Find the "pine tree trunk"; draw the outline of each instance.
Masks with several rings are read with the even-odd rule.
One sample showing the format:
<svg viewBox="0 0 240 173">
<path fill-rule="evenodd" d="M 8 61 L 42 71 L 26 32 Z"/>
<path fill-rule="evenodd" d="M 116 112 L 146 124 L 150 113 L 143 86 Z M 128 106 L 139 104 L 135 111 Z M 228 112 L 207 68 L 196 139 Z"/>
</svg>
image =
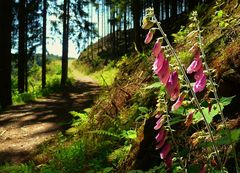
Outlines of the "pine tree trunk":
<svg viewBox="0 0 240 173">
<path fill-rule="evenodd" d="M 25 88 L 24 89 L 25 83 L 25 71 L 26 71 L 25 67 L 26 61 L 26 57 L 25 42 L 26 41 L 25 36 L 26 36 L 25 31 L 26 22 L 25 7 L 25 0 L 20 0 L 19 5 L 19 36 L 18 59 L 18 89 L 19 93 L 23 93 Z"/>
<path fill-rule="evenodd" d="M 61 82 L 61 86 L 63 89 L 66 85 L 68 69 L 68 40 L 69 24 L 69 8 L 70 0 L 64 0 L 64 6 L 63 23 L 63 45 L 62 51 L 63 49 L 62 56 L 62 73 Z"/>
<path fill-rule="evenodd" d="M 171 0 L 171 17 L 173 18 L 177 17 L 177 0 Z"/>
<path fill-rule="evenodd" d="M 166 14 L 165 12 L 166 17 L 166 20 L 169 19 L 169 0 L 165 0 L 165 10 Z"/>
<path fill-rule="evenodd" d="M 1 80 L 0 89 L 0 108 L 4 108 L 12 104 L 11 89 L 11 36 L 12 16 L 12 1 L 8 0 L 9 1 L 2 1 L 4 0 L 0 1 L 0 39 L 0 82 Z"/>
<path fill-rule="evenodd" d="M 43 0 L 43 13 L 42 11 L 43 17 L 43 28 L 42 32 L 43 30 L 42 46 L 42 88 L 44 89 L 46 86 L 46 23 L 47 7 L 47 0 Z"/>
<path fill-rule="evenodd" d="M 99 45 L 100 39 L 100 16 L 99 18 L 100 14 L 100 3 L 98 6 L 97 16 L 99 17 L 97 17 L 98 29 L 98 43 L 97 41 L 98 47 L 98 52 L 99 54 L 100 47 L 100 43 Z"/>
<path fill-rule="evenodd" d="M 128 44 L 127 35 L 127 6 L 125 3 L 124 17 L 124 38 L 125 52 L 127 52 L 127 42 Z"/>
<path fill-rule="evenodd" d="M 105 23 L 105 12 L 104 1 L 102 1 L 102 52 L 104 48 L 104 37 Z"/>
<path fill-rule="evenodd" d="M 141 5 L 139 1 L 137 0 L 132 0 L 133 9 L 133 13 L 134 27 L 134 41 L 136 45 L 137 50 L 140 52 L 142 52 L 142 47 L 140 33 L 140 14 L 141 10 L 140 7 Z"/>
<path fill-rule="evenodd" d="M 158 0 L 154 0 L 153 3 L 154 11 L 155 15 L 158 20 L 160 19 L 160 1 Z"/>
<path fill-rule="evenodd" d="M 116 54 L 116 25 L 115 12 L 115 8 L 112 14 L 112 34 L 113 38 L 112 36 L 113 46 L 113 55 L 115 58 Z"/>
</svg>

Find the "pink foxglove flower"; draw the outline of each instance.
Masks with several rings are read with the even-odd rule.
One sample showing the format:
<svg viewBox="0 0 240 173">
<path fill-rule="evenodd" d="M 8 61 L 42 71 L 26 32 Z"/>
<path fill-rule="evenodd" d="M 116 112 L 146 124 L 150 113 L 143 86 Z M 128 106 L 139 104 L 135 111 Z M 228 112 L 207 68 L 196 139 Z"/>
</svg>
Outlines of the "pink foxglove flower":
<svg viewBox="0 0 240 173">
<path fill-rule="evenodd" d="M 164 56 L 162 52 L 160 52 L 156 58 L 153 65 L 153 68 L 152 68 L 156 75 L 157 74 L 158 74 L 161 69 L 163 65 L 164 60 Z"/>
<path fill-rule="evenodd" d="M 152 39 L 154 34 L 154 30 L 150 29 L 145 39 L 144 43 L 146 44 L 150 43 Z"/>
<path fill-rule="evenodd" d="M 177 86 L 178 84 L 178 75 L 177 71 L 174 71 L 169 77 L 169 78 L 166 85 L 166 89 L 169 95 L 171 96 L 172 93 Z"/>
<path fill-rule="evenodd" d="M 182 95 L 180 95 L 177 100 L 172 106 L 172 111 L 175 111 L 176 110 L 181 106 L 184 99 L 184 96 Z"/>
<path fill-rule="evenodd" d="M 162 117 L 160 117 L 156 123 L 155 127 L 154 125 L 154 130 L 157 130 L 161 128 L 165 121 L 165 119 L 162 115 Z"/>
<path fill-rule="evenodd" d="M 204 164 L 201 169 L 200 173 L 206 173 L 206 166 L 207 168 L 206 164 Z"/>
<path fill-rule="evenodd" d="M 203 73 L 204 75 L 203 71 L 203 67 L 201 65 L 201 68 L 194 74 L 194 78 L 196 81 L 202 78 Z"/>
<path fill-rule="evenodd" d="M 163 141 L 163 139 L 166 135 L 166 134 L 165 130 L 161 129 L 158 133 L 156 137 L 155 138 L 157 142 L 160 142 L 162 139 Z"/>
<path fill-rule="evenodd" d="M 192 124 L 193 116 L 194 112 L 190 112 L 192 113 L 189 113 L 184 123 L 185 123 L 185 126 L 188 127 Z"/>
<path fill-rule="evenodd" d="M 160 157 L 161 159 L 165 159 L 168 154 L 169 153 L 171 148 L 170 144 L 166 143 L 162 149 L 160 153 Z"/>
<path fill-rule="evenodd" d="M 179 97 L 180 91 L 180 87 L 179 82 L 176 87 L 174 89 L 170 97 L 171 102 L 172 101 L 174 101 Z"/>
<path fill-rule="evenodd" d="M 162 116 L 159 112 L 155 117 L 156 118 L 160 118 Z"/>
<path fill-rule="evenodd" d="M 170 169 L 172 168 L 172 158 L 169 154 L 164 160 L 164 162 L 167 168 Z"/>
<path fill-rule="evenodd" d="M 152 53 L 156 58 L 158 55 L 161 51 L 161 45 L 160 38 L 158 38 L 154 45 L 152 52 Z"/>
<path fill-rule="evenodd" d="M 190 74 L 193 72 L 197 72 L 202 66 L 202 62 L 200 58 L 200 53 L 198 50 L 196 53 L 193 61 L 187 69 L 187 73 Z"/>
<path fill-rule="evenodd" d="M 158 150 L 163 147 L 165 143 L 167 138 L 165 134 L 163 138 L 159 143 L 156 144 L 156 148 L 154 149 Z"/>
<path fill-rule="evenodd" d="M 202 79 L 197 80 L 194 85 L 193 88 L 194 92 L 197 93 L 195 92 L 199 92 L 203 91 L 206 85 L 206 76 L 204 73 L 201 78 Z"/>
<path fill-rule="evenodd" d="M 161 82 L 162 82 L 165 86 L 168 80 L 170 75 L 169 64 L 168 60 L 164 59 L 164 61 L 162 67 L 158 72 L 157 74 Z"/>
</svg>

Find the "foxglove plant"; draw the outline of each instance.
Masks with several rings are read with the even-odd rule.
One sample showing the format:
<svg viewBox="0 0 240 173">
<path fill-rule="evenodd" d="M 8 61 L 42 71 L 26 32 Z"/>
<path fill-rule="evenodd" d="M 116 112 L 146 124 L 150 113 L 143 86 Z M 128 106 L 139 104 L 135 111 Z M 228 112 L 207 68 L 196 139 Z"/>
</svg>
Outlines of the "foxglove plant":
<svg viewBox="0 0 240 173">
<path fill-rule="evenodd" d="M 158 119 L 154 128 L 154 130 L 158 130 L 158 133 L 156 137 L 155 136 L 156 144 L 156 150 L 160 150 L 160 158 L 163 159 L 166 166 L 166 167 L 170 170 L 172 166 L 172 158 L 170 154 L 171 146 L 167 141 L 167 132 L 164 127 L 163 125 L 165 122 L 166 116 L 164 115 L 157 115 L 156 118 L 158 118 Z"/>
<path fill-rule="evenodd" d="M 154 10 L 151 8 L 146 9 L 146 17 L 144 18 L 149 20 L 143 20 L 143 26 L 148 26 L 148 21 L 150 24 L 155 23 L 158 29 L 162 35 L 169 48 L 171 53 L 176 59 L 179 68 L 182 74 L 190 92 L 193 98 L 193 100 L 198 110 L 203 118 L 211 139 L 213 149 L 216 155 L 218 163 L 220 166 L 222 172 L 223 172 L 223 168 L 220 156 L 217 147 L 216 147 L 212 131 L 203 112 L 202 108 L 198 99 L 195 93 L 203 91 L 206 85 L 207 76 L 204 72 L 199 48 L 193 49 L 194 59 L 188 68 L 186 74 L 185 69 L 182 65 L 179 58 L 178 58 L 177 54 L 171 45 L 168 39 L 161 26 L 161 22 L 158 22 L 154 14 Z M 180 85 L 178 79 L 178 73 L 175 68 L 172 73 L 169 67 L 169 61 L 165 58 L 162 50 L 161 49 L 161 40 L 159 37 L 156 42 L 152 51 L 152 55 L 156 58 L 153 65 L 153 70 L 159 79 L 166 88 L 169 97 L 171 101 L 177 100 L 172 106 L 172 110 L 177 110 L 181 105 L 184 99 L 183 94 L 180 94 Z M 194 73 L 195 82 L 193 88 L 188 77 L 187 73 Z M 167 152 L 161 154 L 161 158 L 165 158 L 170 150 L 170 145 L 168 145 L 162 149 Z M 164 140 L 163 136 L 161 139 L 158 135 L 157 138 L 160 146 Z M 189 119 L 191 121 L 193 114 L 189 114 Z M 189 125 L 189 120 L 188 122 Z"/>
<path fill-rule="evenodd" d="M 212 91 L 213 91 L 215 102 L 216 100 L 217 104 L 221 118 L 222 121 L 225 129 L 227 130 L 227 134 L 228 138 L 229 139 L 232 146 L 234 157 L 234 159 L 236 167 L 236 172 L 238 173 L 240 172 L 240 168 L 239 167 L 237 158 L 236 151 L 231 138 L 231 134 L 229 129 L 227 128 L 226 123 L 226 118 L 224 117 L 223 110 L 220 104 L 220 100 L 218 95 L 217 93 L 217 89 L 215 84 L 214 83 L 213 79 L 211 75 L 210 68 L 209 68 L 206 60 L 206 56 L 204 51 L 203 48 L 202 35 L 201 37 L 200 23 L 198 19 L 197 20 L 198 15 L 197 12 L 194 11 L 192 17 L 192 21 L 195 22 L 196 26 L 197 26 L 196 30 L 198 34 L 198 38 L 199 50 L 201 52 L 203 61 L 204 61 L 204 65 L 209 77 L 209 79 Z"/>
</svg>

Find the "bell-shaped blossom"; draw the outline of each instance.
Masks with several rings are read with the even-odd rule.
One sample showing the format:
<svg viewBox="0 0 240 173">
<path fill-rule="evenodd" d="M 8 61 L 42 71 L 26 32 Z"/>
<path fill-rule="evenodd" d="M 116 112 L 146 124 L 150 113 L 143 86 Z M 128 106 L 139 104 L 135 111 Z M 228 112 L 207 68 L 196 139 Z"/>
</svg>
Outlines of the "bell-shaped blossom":
<svg viewBox="0 0 240 173">
<path fill-rule="evenodd" d="M 166 134 L 165 130 L 161 129 L 158 133 L 155 138 L 157 142 L 159 142 L 164 138 Z"/>
<path fill-rule="evenodd" d="M 157 150 L 161 149 L 164 145 L 166 141 L 167 138 L 165 134 L 161 141 L 159 141 L 156 145 L 155 149 Z"/>
<path fill-rule="evenodd" d="M 164 59 L 164 61 L 162 67 L 158 72 L 157 74 L 161 82 L 162 82 L 165 86 L 169 78 L 170 74 L 169 64 L 168 60 Z"/>
<path fill-rule="evenodd" d="M 179 96 L 180 92 L 180 86 L 178 82 L 177 86 L 176 86 L 171 94 L 170 99 L 171 101 L 175 101 Z"/>
<path fill-rule="evenodd" d="M 159 113 L 157 114 L 156 114 L 155 118 L 159 118 L 158 119 L 163 115 Z"/>
<path fill-rule="evenodd" d="M 171 95 L 176 87 L 177 87 L 178 83 L 178 75 L 177 71 L 173 71 L 175 72 L 171 73 L 171 75 L 170 75 L 168 80 L 166 86 L 167 93 L 171 96 Z"/>
<path fill-rule="evenodd" d="M 161 116 L 156 123 L 155 127 L 154 125 L 154 130 L 157 130 L 161 128 L 165 121 L 165 120 L 164 116 Z"/>
<path fill-rule="evenodd" d="M 194 78 L 196 81 L 202 78 L 203 73 L 204 75 L 203 71 L 203 67 L 201 65 L 201 68 L 194 74 Z"/>
<path fill-rule="evenodd" d="M 201 173 L 206 173 L 207 166 L 208 165 L 204 164 L 201 169 L 200 172 Z"/>
<path fill-rule="evenodd" d="M 170 169 L 172 168 L 172 158 L 169 154 L 164 160 L 164 162 L 167 168 Z"/>
<path fill-rule="evenodd" d="M 164 56 L 162 52 L 160 52 L 156 58 L 153 65 L 153 68 L 152 68 L 156 75 L 157 74 L 158 74 L 161 69 L 163 65 L 164 60 Z"/>
<path fill-rule="evenodd" d="M 146 36 L 144 43 L 146 44 L 150 43 L 152 39 L 154 34 L 154 30 L 150 29 Z"/>
<path fill-rule="evenodd" d="M 201 78 L 202 79 L 197 80 L 194 84 L 193 89 L 195 93 L 198 92 L 199 92 L 203 91 L 206 85 L 206 76 L 204 73 Z"/>
<path fill-rule="evenodd" d="M 161 42 L 160 38 L 158 38 L 155 43 L 153 48 L 152 53 L 156 58 L 161 51 Z"/>
<path fill-rule="evenodd" d="M 197 72 L 202 66 L 202 62 L 200 58 L 200 51 L 197 51 L 195 55 L 194 59 L 187 69 L 187 73 L 190 74 L 194 72 Z"/>
<path fill-rule="evenodd" d="M 171 148 L 170 144 L 166 143 L 162 149 L 160 153 L 160 157 L 161 159 L 165 159 L 168 154 L 169 153 Z"/>
<path fill-rule="evenodd" d="M 184 99 L 184 95 L 180 95 L 177 100 L 172 106 L 172 111 L 175 111 L 176 110 L 181 106 Z"/>
<path fill-rule="evenodd" d="M 185 123 L 185 126 L 188 127 L 192 124 L 193 116 L 194 112 L 190 112 L 187 117 L 184 123 Z"/>
</svg>

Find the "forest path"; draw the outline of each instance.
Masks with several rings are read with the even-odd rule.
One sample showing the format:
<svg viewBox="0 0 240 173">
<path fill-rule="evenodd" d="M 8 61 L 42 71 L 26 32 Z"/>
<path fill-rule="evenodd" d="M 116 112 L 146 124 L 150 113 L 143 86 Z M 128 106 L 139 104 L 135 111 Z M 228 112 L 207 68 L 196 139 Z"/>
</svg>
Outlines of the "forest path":
<svg viewBox="0 0 240 173">
<path fill-rule="evenodd" d="M 42 98 L 30 103 L 23 105 L 17 106 L 13 106 L 6 111 L 0 113 L 0 163 L 9 162 L 14 163 L 18 163 L 26 161 L 32 158 L 38 147 L 45 142 L 53 138 L 60 131 L 64 130 L 65 126 L 63 124 L 71 119 L 70 118 L 69 111 L 81 111 L 86 108 L 90 107 L 93 102 L 94 98 L 99 92 L 100 88 L 92 79 L 87 77 L 78 78 L 72 87 L 68 87 L 63 93 L 58 93 L 52 94 L 45 98 Z"/>
</svg>

